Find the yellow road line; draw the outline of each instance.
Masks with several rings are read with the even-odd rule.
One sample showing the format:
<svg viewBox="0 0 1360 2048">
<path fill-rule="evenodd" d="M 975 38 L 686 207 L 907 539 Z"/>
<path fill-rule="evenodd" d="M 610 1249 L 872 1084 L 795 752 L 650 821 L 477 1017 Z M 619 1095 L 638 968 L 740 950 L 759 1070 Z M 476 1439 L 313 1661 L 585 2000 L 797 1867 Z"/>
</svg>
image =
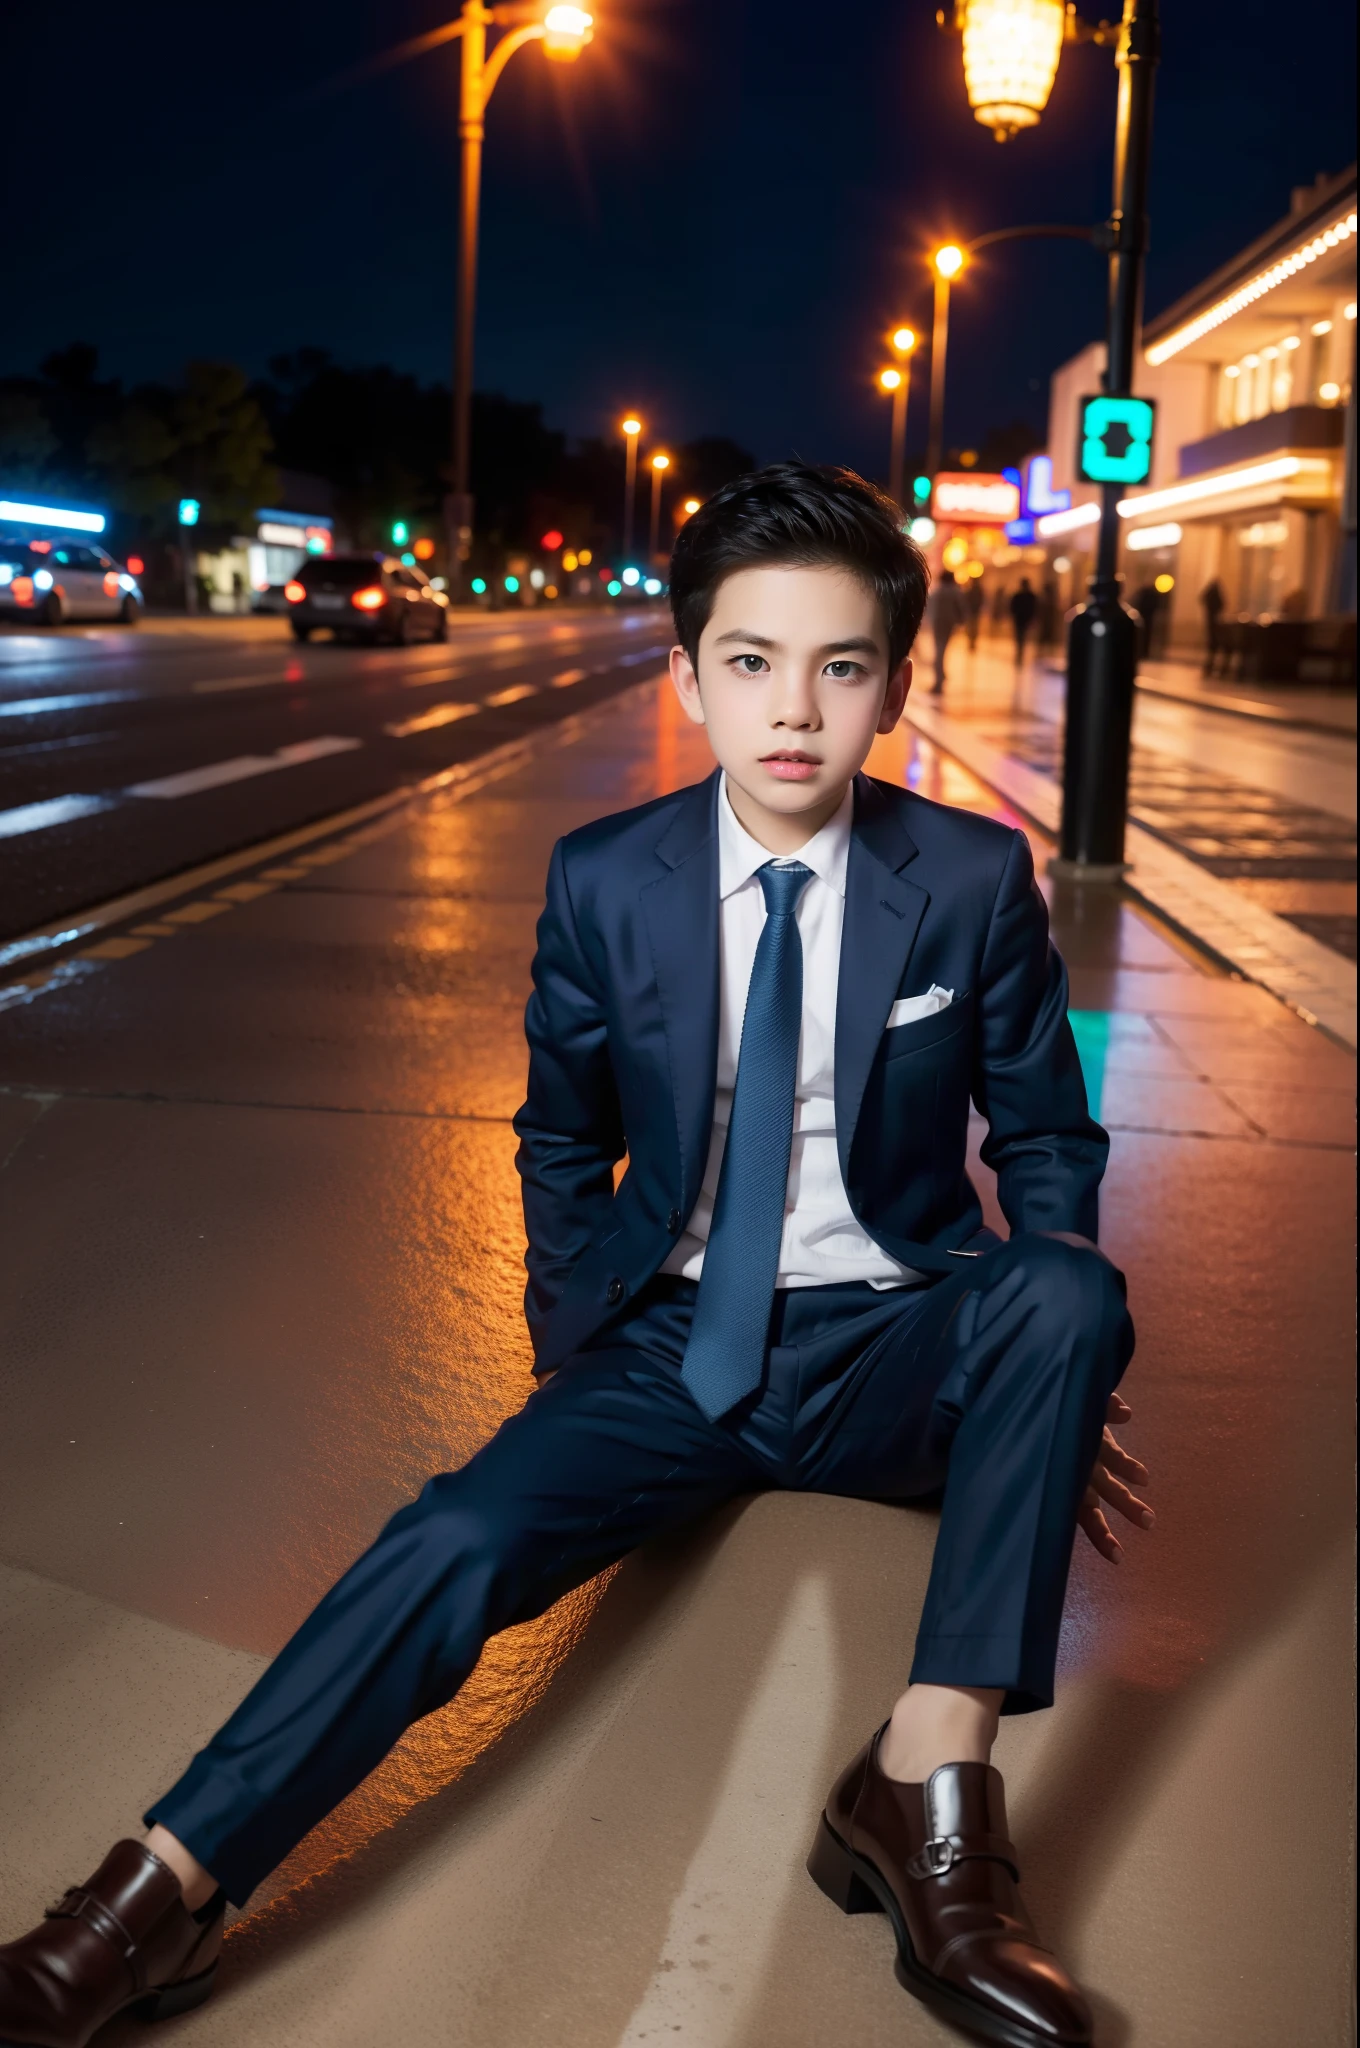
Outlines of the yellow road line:
<svg viewBox="0 0 1360 2048">
<path fill-rule="evenodd" d="M 482 700 L 482 705 L 486 708 L 500 708 L 512 704 L 538 692 L 538 686 L 526 683 L 511 686 Z"/>
</svg>

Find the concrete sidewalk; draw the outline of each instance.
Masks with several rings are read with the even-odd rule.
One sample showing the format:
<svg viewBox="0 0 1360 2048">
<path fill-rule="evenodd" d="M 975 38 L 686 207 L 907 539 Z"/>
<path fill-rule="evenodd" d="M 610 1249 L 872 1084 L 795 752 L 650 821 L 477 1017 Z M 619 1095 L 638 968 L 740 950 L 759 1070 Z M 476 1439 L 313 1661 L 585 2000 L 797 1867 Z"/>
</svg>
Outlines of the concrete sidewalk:
<svg viewBox="0 0 1360 2048">
<path fill-rule="evenodd" d="M 520 764 L 355 828 L 223 889 L 207 883 L 152 945 L 0 1016 L 0 1232 L 13 1279 L 0 1312 L 5 1431 L 0 1448 L 0 1931 L 16 1931 L 131 1826 L 336 1574 L 431 1470 L 463 1461 L 528 1391 L 511 1118 L 523 1086 L 522 1002 L 548 851 L 562 830 L 705 773 L 707 749 L 650 684 L 541 739 Z M 1141 1343 L 1126 1384 L 1160 1522 L 1114 1571 L 1083 1547 L 1073 1570 L 1058 1707 L 1005 1725 L 999 1749 L 1032 1904 L 1044 1932 L 1094 1992 L 1102 2048 L 1340 2048 L 1351 2039 L 1352 1861 L 1350 1541 L 1352 1058 L 1255 985 L 1228 977 L 1148 914 L 1105 893 L 1061 890 L 1052 903 L 1092 1098 L 1115 1136 L 1103 1235 L 1128 1277 Z M 934 1537 L 928 1512 L 772 1494 L 645 1553 L 493 1645 L 458 1702 L 420 1725 L 235 1923 L 219 1997 L 164 2038 L 222 2048 L 760 2048 L 906 2048 L 954 2039 L 895 1984 L 885 1923 L 838 1916 L 801 1869 L 826 1784 L 902 1687 Z M 870 767 L 939 797 L 1006 815 L 993 792 L 927 739 L 905 727 L 880 743 Z"/>
</svg>

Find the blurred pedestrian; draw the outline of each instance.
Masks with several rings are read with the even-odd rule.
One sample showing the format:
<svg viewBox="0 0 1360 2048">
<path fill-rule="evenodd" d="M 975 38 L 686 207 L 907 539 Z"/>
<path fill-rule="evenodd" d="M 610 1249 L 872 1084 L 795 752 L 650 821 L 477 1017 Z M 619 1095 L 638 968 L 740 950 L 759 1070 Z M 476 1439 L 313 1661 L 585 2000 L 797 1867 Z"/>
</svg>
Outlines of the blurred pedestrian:
<svg viewBox="0 0 1360 2048">
<path fill-rule="evenodd" d="M 963 621 L 962 595 L 951 570 L 943 569 L 931 590 L 927 603 L 927 619 L 932 633 L 935 675 L 930 694 L 941 694 L 946 680 L 945 663 L 949 640 Z"/>
<path fill-rule="evenodd" d="M 962 586 L 960 592 L 961 609 L 970 653 L 976 650 L 981 617 L 984 607 L 984 595 L 980 576 L 969 578 Z"/>
<path fill-rule="evenodd" d="M 1009 607 L 1015 642 L 1015 658 L 1018 665 L 1023 661 L 1027 637 L 1033 624 L 1038 607 L 1038 599 L 1028 579 L 1022 576 L 1019 585 L 1010 598 Z"/>
<path fill-rule="evenodd" d="M 1225 653 L 1221 623 L 1226 601 L 1221 583 L 1215 576 L 1201 591 L 1199 601 L 1205 619 L 1205 649 L 1203 671 L 1206 676 L 1214 674 L 1218 666 L 1220 655 Z"/>
</svg>

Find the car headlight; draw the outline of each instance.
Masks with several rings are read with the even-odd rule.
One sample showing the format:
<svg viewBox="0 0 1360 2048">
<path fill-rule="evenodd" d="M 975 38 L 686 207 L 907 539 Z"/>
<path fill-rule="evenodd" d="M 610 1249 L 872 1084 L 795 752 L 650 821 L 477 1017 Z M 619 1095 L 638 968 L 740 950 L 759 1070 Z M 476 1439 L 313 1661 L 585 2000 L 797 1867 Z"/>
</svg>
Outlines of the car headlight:
<svg viewBox="0 0 1360 2048">
<path fill-rule="evenodd" d="M 124 572 L 119 574 L 118 581 L 119 586 L 123 591 L 134 594 L 137 588 L 135 579 L 128 573 Z"/>
<path fill-rule="evenodd" d="M 33 577 L 33 582 L 36 589 L 46 591 L 52 588 L 54 579 L 50 571 L 44 568 L 36 571 Z"/>
<path fill-rule="evenodd" d="M 15 565 L 7 562 L 0 562 L 0 587 L 7 586 L 12 582 L 15 572 Z"/>
</svg>

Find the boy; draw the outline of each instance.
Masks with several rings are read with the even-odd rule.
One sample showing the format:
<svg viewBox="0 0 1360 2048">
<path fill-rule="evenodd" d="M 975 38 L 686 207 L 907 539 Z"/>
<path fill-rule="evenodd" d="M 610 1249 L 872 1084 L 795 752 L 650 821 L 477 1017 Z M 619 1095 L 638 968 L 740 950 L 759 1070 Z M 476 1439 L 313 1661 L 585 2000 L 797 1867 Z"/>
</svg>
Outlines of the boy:
<svg viewBox="0 0 1360 2048">
<path fill-rule="evenodd" d="M 1048 1705 L 1070 1552 L 1078 1519 L 1105 1556 L 1120 1554 L 1098 1499 L 1151 1526 L 1125 1482 L 1146 1478 L 1103 1425 L 1128 1413 L 1112 1392 L 1133 1347 L 1119 1276 L 1093 1245 L 1107 1138 L 1090 1118 L 1066 1009 L 1066 987 L 1022 834 L 863 776 L 871 741 L 901 716 L 928 577 L 889 500 L 849 473 L 782 464 L 726 487 L 683 528 L 672 567 L 673 685 L 722 765 L 706 782 L 571 834 L 553 852 L 527 1019 L 528 1097 L 516 1120 L 528 1239 L 526 1307 L 540 1387 L 462 1472 L 437 1476 L 331 1591 L 174 1788 L 39 1929 L 0 1952 L 0 2043 L 80 2048 L 114 2011 L 183 2012 L 211 1992 L 226 1900 L 238 1903 L 379 1760 L 412 1721 L 450 1700 L 492 1633 L 535 1614 L 643 1541 L 734 1496 L 772 1485 L 903 1499 L 943 1493 L 942 1521 L 910 1682 L 888 1721 L 833 1786 L 808 1863 L 813 1878 L 844 1910 L 885 1909 L 907 1987 L 978 2037 L 1019 2048 L 1090 2041 L 1087 2005 L 1027 1920 L 991 1749 L 1000 1713 Z M 1003 1245 L 986 1229 L 964 1165 L 970 1092 L 991 1127 L 985 1148 L 1013 1234 Z"/>
</svg>

